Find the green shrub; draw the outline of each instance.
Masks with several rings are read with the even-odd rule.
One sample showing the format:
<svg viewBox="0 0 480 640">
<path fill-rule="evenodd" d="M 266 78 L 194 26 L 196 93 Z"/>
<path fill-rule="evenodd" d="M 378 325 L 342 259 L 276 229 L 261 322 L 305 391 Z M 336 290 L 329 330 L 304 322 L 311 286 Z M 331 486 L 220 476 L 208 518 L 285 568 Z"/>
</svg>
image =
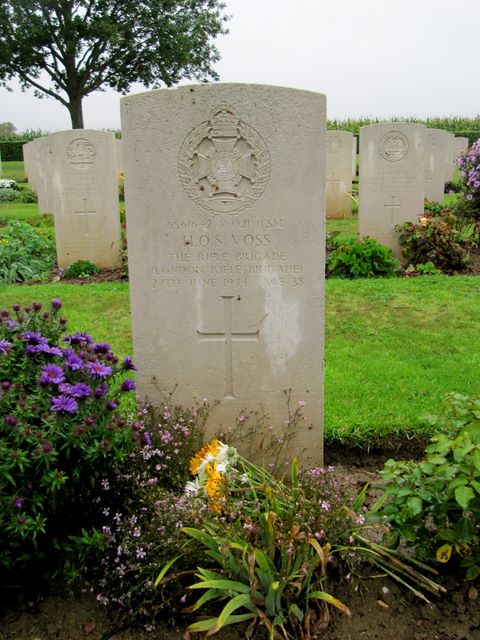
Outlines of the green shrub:
<svg viewBox="0 0 480 640">
<path fill-rule="evenodd" d="M 136 369 L 128 357 L 120 364 L 107 343 L 97 343 L 86 333 L 64 335 L 66 320 L 60 315 L 61 301 L 55 298 L 45 312 L 39 302 L 21 309 L 17 304 L 10 313 L 7 309 L 0 310 L 0 515 L 0 565 L 8 570 L 29 572 L 44 560 L 43 569 L 53 570 L 66 561 L 62 554 L 94 549 L 103 536 L 94 530 L 98 509 L 95 502 L 101 478 L 108 476 L 113 465 L 124 459 L 131 449 L 134 433 L 120 412 L 123 398 L 136 388 L 131 378 L 122 379 L 124 373 Z"/>
<path fill-rule="evenodd" d="M 34 280 L 38 281 L 46 277 L 54 265 L 56 257 L 55 245 L 53 240 L 40 234 L 27 223 L 14 221 L 9 225 L 0 230 L 0 281 L 7 284 L 24 281 Z"/>
<path fill-rule="evenodd" d="M 25 203 L 34 203 L 38 202 L 38 198 L 36 193 L 33 191 L 29 189 L 22 189 L 19 193 L 19 198 L 20 202 Z"/>
<path fill-rule="evenodd" d="M 339 239 L 334 237 L 328 240 L 327 249 L 329 253 L 327 259 L 327 275 L 332 277 L 351 278 L 390 277 L 394 275 L 399 266 L 399 262 L 393 255 L 392 250 L 367 237 L 360 240 L 355 238 Z"/>
<path fill-rule="evenodd" d="M 425 457 L 420 463 L 388 460 L 381 474 L 383 482 L 384 495 L 373 509 L 373 519 L 386 518 L 391 528 L 385 540 L 390 546 L 397 546 L 401 538 L 414 549 L 420 559 L 441 563 L 455 569 L 459 566 L 468 579 L 476 579 L 480 574 L 480 398 L 471 398 L 451 393 L 446 399 L 444 413 L 433 422 L 439 430 L 425 450 Z"/>
<path fill-rule="evenodd" d="M 399 236 L 399 242 L 402 247 L 402 254 L 405 260 L 406 266 L 411 265 L 415 267 L 420 264 L 432 263 L 438 269 L 444 273 L 450 274 L 467 270 L 471 263 L 471 255 L 472 243 L 464 237 L 462 228 L 458 223 L 458 218 L 449 210 L 445 209 L 438 213 L 427 210 L 417 223 L 409 222 L 395 226 Z"/>
<path fill-rule="evenodd" d="M 16 201 L 19 199 L 19 191 L 12 188 L 0 188 L 0 204 L 4 203 L 8 203 Z"/>
<path fill-rule="evenodd" d="M 88 260 L 78 260 L 73 263 L 68 267 L 64 270 L 63 277 L 68 278 L 87 278 L 90 276 L 100 272 L 102 270 Z"/>
</svg>

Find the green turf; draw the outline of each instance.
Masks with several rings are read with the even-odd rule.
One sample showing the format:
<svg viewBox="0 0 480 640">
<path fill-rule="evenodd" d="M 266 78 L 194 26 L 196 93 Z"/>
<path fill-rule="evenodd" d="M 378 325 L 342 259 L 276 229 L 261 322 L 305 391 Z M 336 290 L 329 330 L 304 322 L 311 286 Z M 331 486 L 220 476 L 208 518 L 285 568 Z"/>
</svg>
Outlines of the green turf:
<svg viewBox="0 0 480 640">
<path fill-rule="evenodd" d="M 10 178 L 15 180 L 18 182 L 22 182 L 25 180 L 24 165 L 23 161 L 2 161 L 2 173 L 0 176 L 2 178 Z"/>
<path fill-rule="evenodd" d="M 327 441 L 351 441 L 365 446 L 378 437 L 389 437 L 393 434 L 422 433 L 425 415 L 438 413 L 442 396 L 451 391 L 475 395 L 480 393 L 480 279 L 473 276 L 435 276 L 408 279 L 328 280 L 326 284 L 325 411 L 325 432 Z M 52 297 L 61 297 L 71 331 L 89 331 L 96 340 L 109 341 L 120 357 L 132 352 L 127 283 L 113 283 L 70 285 L 58 284 L 28 286 L 0 285 L 0 305 L 27 304 L 37 300 L 47 304 Z"/>
</svg>

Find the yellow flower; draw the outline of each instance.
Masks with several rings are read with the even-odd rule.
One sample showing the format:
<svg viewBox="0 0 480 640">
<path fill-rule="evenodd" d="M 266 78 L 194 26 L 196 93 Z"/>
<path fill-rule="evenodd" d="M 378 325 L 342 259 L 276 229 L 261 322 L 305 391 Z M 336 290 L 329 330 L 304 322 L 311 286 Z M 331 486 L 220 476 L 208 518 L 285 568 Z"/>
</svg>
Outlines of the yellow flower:
<svg viewBox="0 0 480 640">
<path fill-rule="evenodd" d="M 217 470 L 215 461 L 211 464 L 206 464 L 205 471 L 207 475 L 207 479 L 204 487 L 209 497 L 210 506 L 215 512 L 220 513 L 222 509 L 221 503 L 225 500 L 225 477 Z"/>
<path fill-rule="evenodd" d="M 451 557 L 452 549 L 451 545 L 445 544 L 444 545 L 437 549 L 436 556 L 436 560 L 439 562 L 443 563 L 447 563 Z"/>
<path fill-rule="evenodd" d="M 189 470 L 192 475 L 197 475 L 204 468 L 206 463 L 213 461 L 217 456 L 220 449 L 220 442 L 215 439 L 206 445 L 198 452 L 195 455 L 189 462 Z"/>
</svg>

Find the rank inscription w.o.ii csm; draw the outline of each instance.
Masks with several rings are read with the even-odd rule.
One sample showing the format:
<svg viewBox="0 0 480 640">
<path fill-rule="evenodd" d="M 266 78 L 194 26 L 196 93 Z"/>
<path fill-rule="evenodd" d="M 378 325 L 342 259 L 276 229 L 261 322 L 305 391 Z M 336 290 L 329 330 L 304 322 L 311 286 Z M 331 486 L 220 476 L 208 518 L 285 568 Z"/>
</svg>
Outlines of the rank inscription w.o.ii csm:
<svg viewBox="0 0 480 640">
<path fill-rule="evenodd" d="M 197 205 L 216 214 L 226 213 L 232 214 L 252 206 L 265 190 L 270 176 L 270 154 L 261 136 L 250 126 L 241 120 L 236 110 L 227 105 L 221 105 L 212 112 L 209 119 L 194 128 L 186 138 L 180 150 L 178 165 L 180 180 L 186 192 Z"/>
</svg>

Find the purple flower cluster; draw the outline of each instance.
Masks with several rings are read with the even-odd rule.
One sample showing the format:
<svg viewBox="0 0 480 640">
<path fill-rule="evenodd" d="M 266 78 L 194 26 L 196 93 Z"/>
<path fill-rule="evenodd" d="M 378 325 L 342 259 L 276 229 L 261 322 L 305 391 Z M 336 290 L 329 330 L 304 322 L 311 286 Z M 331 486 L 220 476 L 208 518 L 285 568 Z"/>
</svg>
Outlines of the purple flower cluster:
<svg viewBox="0 0 480 640">
<path fill-rule="evenodd" d="M 135 390 L 135 382 L 128 377 L 115 388 L 113 381 L 117 375 L 137 369 L 128 355 L 120 364 L 108 342 L 95 342 L 87 332 L 77 332 L 61 338 L 66 320 L 57 316 L 62 304 L 58 297 L 51 300 L 50 311 L 41 312 L 43 304 L 36 302 L 21 309 L 19 304 L 13 307 L 14 316 L 6 309 L 0 309 L 0 358 L 26 357 L 26 365 L 19 366 L 19 371 L 28 371 L 31 382 L 24 388 L 20 408 L 25 405 L 29 390 L 36 394 L 41 389 L 49 412 L 53 415 L 74 416 L 81 410 L 103 410 L 110 414 L 118 409 L 121 395 Z M 13 406 L 12 382 L 8 379 L 1 382 L 0 401 L 9 399 Z M 7 413 L 15 413 L 9 405 Z M 39 402 L 31 400 L 31 404 L 38 406 Z"/>
<path fill-rule="evenodd" d="M 457 164 L 461 170 L 461 177 L 467 200 L 471 201 L 480 196 L 480 139 L 478 139 L 472 146 L 467 153 L 461 155 L 457 160 Z"/>
</svg>

